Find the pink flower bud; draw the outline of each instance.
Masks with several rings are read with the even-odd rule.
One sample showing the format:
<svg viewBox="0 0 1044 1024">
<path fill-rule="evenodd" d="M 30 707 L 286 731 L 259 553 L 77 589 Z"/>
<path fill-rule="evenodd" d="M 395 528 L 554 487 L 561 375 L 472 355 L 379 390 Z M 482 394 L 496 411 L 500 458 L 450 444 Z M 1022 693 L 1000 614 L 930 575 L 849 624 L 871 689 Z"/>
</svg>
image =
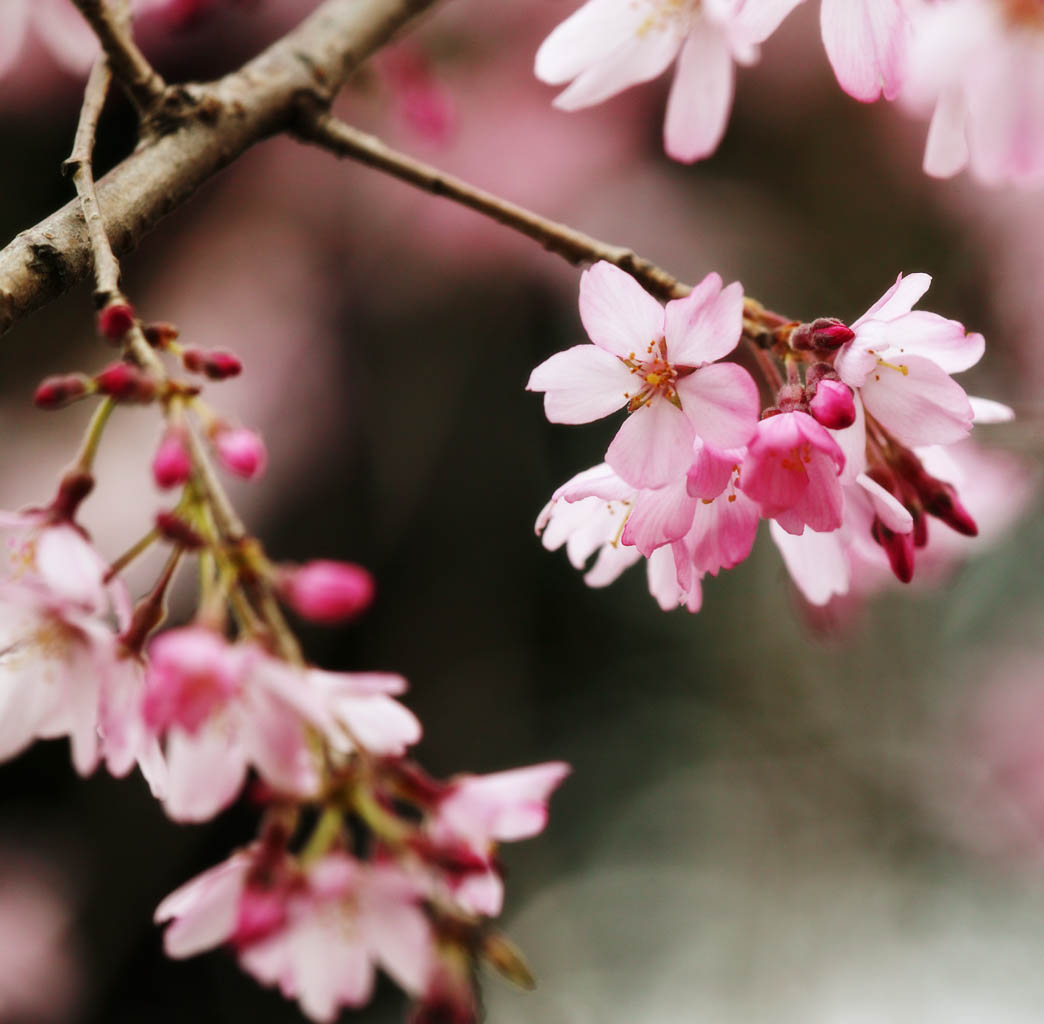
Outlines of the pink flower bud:
<svg viewBox="0 0 1044 1024">
<path fill-rule="evenodd" d="M 804 387 L 799 384 L 784 384 L 779 390 L 776 397 L 776 407 L 782 412 L 790 412 L 798 410 L 804 411 L 805 404 L 804 399 Z"/>
<path fill-rule="evenodd" d="M 147 341 L 152 347 L 161 349 L 166 347 L 179 336 L 179 330 L 175 325 L 165 322 L 156 322 L 145 327 L 143 332 Z"/>
<path fill-rule="evenodd" d="M 259 434 L 246 428 L 236 428 L 221 426 L 213 433 L 211 439 L 218 458 L 226 470 L 235 475 L 248 479 L 259 477 L 265 470 L 267 463 L 267 453 L 264 443 Z"/>
<path fill-rule="evenodd" d="M 270 936 L 281 929 L 287 923 L 287 893 L 283 889 L 271 890 L 260 889 L 248 886 L 244 891 L 240 899 L 235 930 L 230 940 L 237 949 L 241 949 Z"/>
<path fill-rule="evenodd" d="M 190 550 L 197 550 L 203 547 L 205 543 L 200 534 L 181 518 L 171 512 L 162 511 L 156 514 L 155 525 L 157 530 L 163 538 Z"/>
<path fill-rule="evenodd" d="M 202 373 L 214 380 L 220 380 L 239 375 L 242 370 L 242 364 L 238 357 L 230 352 L 222 350 L 206 350 L 195 347 L 185 348 L 182 357 L 182 362 L 185 368 L 191 372 Z"/>
<path fill-rule="evenodd" d="M 155 454 L 152 465 L 154 480 L 160 488 L 167 489 L 186 483 L 192 474 L 192 461 L 185 440 L 183 430 L 175 427 L 167 430 Z"/>
<path fill-rule="evenodd" d="M 48 377 L 38 386 L 34 396 L 34 404 L 40 409 L 56 409 L 68 404 L 88 393 L 88 386 L 86 378 L 78 374 L 68 374 Z"/>
<path fill-rule="evenodd" d="M 978 535 L 978 525 L 957 497 L 955 489 L 951 485 L 930 477 L 931 485 L 922 494 L 926 511 L 931 515 L 941 520 L 957 532 L 965 536 L 974 537 Z"/>
<path fill-rule="evenodd" d="M 836 430 L 844 429 L 855 423 L 856 413 L 852 390 L 840 381 L 824 379 L 818 382 L 814 396 L 809 405 L 809 409 L 814 418 L 826 428 Z"/>
<path fill-rule="evenodd" d="M 852 329 L 836 318 L 818 318 L 812 322 L 799 324 L 790 335 L 789 343 L 791 348 L 798 351 L 834 351 L 853 339 L 855 335 Z"/>
<path fill-rule="evenodd" d="M 284 573 L 279 584 L 282 596 L 294 611 L 304 618 L 317 623 L 336 624 L 354 618 L 372 604 L 375 592 L 375 581 L 368 571 L 358 565 L 327 560 L 317 560 Z"/>
<path fill-rule="evenodd" d="M 98 313 L 98 326 L 100 333 L 111 341 L 118 342 L 122 339 L 135 323 L 135 311 L 129 304 L 117 302 L 107 306 Z"/>
<path fill-rule="evenodd" d="M 879 518 L 875 517 L 871 530 L 874 540 L 884 549 L 893 573 L 900 582 L 908 583 L 913 579 L 915 555 L 915 541 L 912 533 L 896 533 L 885 526 Z"/>
<path fill-rule="evenodd" d="M 129 364 L 121 361 L 111 365 L 95 376 L 94 381 L 99 391 L 120 401 L 144 403 L 150 402 L 156 395 L 156 387 L 154 381 L 144 372 Z"/>
</svg>

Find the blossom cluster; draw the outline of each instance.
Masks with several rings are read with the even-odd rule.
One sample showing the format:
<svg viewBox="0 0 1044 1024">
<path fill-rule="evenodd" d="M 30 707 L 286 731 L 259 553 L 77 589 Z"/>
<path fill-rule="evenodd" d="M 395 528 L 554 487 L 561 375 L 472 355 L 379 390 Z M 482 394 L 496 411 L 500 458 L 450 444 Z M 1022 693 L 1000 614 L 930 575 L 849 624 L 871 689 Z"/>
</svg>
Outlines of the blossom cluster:
<svg viewBox="0 0 1044 1024">
<path fill-rule="evenodd" d="M 924 161 L 926 173 L 948 178 L 969 165 L 979 179 L 989 184 L 1040 184 L 1044 179 L 1044 8 L 1038 0 L 821 0 L 820 21 L 823 43 L 840 86 L 855 99 L 869 103 L 883 96 L 931 119 Z M 665 151 L 674 159 L 689 162 L 705 158 L 716 149 L 724 133 L 732 103 L 735 64 L 755 63 L 760 47 L 801 0 L 590 0 L 548 36 L 535 58 L 536 77 L 552 85 L 569 85 L 553 102 L 562 109 L 572 110 L 601 102 L 626 88 L 659 76 L 677 57 L 677 68 L 668 103 L 664 129 Z"/>
<path fill-rule="evenodd" d="M 921 556 L 933 558 L 940 543 L 932 518 L 963 536 L 976 536 L 979 527 L 956 490 L 973 422 L 1009 420 L 1012 411 L 996 402 L 968 397 L 952 376 L 981 359 L 984 337 L 934 313 L 912 309 L 931 285 L 927 274 L 904 275 L 851 326 L 831 317 L 800 324 L 767 312 L 712 273 L 686 296 L 662 306 L 627 273 L 604 261 L 584 272 L 580 288 L 580 317 L 591 341 L 552 356 L 533 371 L 527 388 L 544 393 L 547 418 L 555 423 L 582 424 L 625 408 L 628 414 L 606 453 L 604 463 L 578 474 L 555 492 L 536 523 L 547 549 L 565 545 L 572 564 L 580 570 L 597 554 L 584 579 L 592 586 L 604 586 L 645 557 L 650 591 L 662 608 L 701 608 L 703 577 L 732 568 L 749 556 L 760 520 L 765 520 L 795 582 L 809 602 L 819 605 L 888 574 L 908 583 Z M 758 386 L 745 367 L 721 360 L 734 352 L 745 337 L 769 400 L 763 409 Z"/>
<path fill-rule="evenodd" d="M 398 674 L 330 672 L 306 663 L 281 608 L 313 624 L 338 625 L 358 617 L 374 599 L 374 580 L 360 565 L 324 560 L 289 566 L 270 561 L 258 540 L 246 534 L 225 497 L 216 468 L 250 480 L 262 476 L 267 458 L 260 436 L 217 415 L 202 398 L 203 380 L 220 381 L 241 373 L 241 361 L 230 352 L 182 345 L 170 324 L 142 324 L 127 302 L 113 302 L 100 312 L 99 333 L 123 347 L 123 357 L 93 375 L 74 373 L 47 378 L 36 391 L 36 405 L 49 409 L 100 398 L 78 456 L 47 506 L 0 515 L 7 541 L 0 590 L 0 759 L 12 758 L 35 740 L 68 736 L 75 770 L 86 776 L 102 762 L 115 777 L 139 768 L 170 819 L 184 823 L 208 821 L 247 791 L 266 808 L 258 839 L 167 897 L 156 911 L 170 956 L 185 957 L 223 944 L 233 948 L 243 968 L 265 985 L 276 985 L 315 1021 L 332 1021 L 344 1006 L 358 1007 L 371 999 L 378 967 L 396 980 L 415 1003 L 415 1020 L 476 1020 L 473 964 L 483 958 L 523 985 L 530 979 L 522 957 L 490 924 L 505 900 L 497 844 L 532 837 L 544 828 L 549 797 L 570 769 L 558 761 L 487 775 L 432 779 L 408 755 L 421 736 L 420 721 L 399 699 L 408 686 Z M 178 500 L 155 514 L 152 528 L 111 563 L 94 548 L 77 515 L 94 486 L 93 460 L 113 415 L 126 404 L 155 405 L 166 423 L 152 462 L 153 483 Z M 201 598 L 191 621 L 164 631 L 167 595 L 177 572 L 189 558 L 196 561 Z M 167 561 L 152 590 L 134 602 L 120 573 L 154 544 L 169 547 Z"/>
</svg>

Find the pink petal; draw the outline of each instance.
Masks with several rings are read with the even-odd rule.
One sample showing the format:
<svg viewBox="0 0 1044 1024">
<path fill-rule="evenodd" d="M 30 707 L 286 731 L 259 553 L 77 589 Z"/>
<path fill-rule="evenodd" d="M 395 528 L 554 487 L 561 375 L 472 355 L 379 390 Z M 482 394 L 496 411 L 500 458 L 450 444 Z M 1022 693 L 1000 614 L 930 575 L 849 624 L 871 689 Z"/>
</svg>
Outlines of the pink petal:
<svg viewBox="0 0 1044 1024">
<path fill-rule="evenodd" d="M 824 44 L 831 64 L 841 86 L 849 95 L 864 102 L 873 102 L 884 92 L 886 99 L 895 99 L 901 86 L 907 27 L 907 20 L 900 0 L 823 0 L 821 8 L 821 25 Z"/>
<path fill-rule="evenodd" d="M 913 528 L 913 519 L 911 514 L 901 502 L 866 474 L 860 474 L 856 479 L 856 483 L 861 487 L 871 501 L 875 513 L 888 529 L 896 533 L 909 533 Z"/>
<path fill-rule="evenodd" d="M 619 544 L 615 546 L 607 543 L 601 550 L 592 567 L 584 576 L 584 581 L 589 587 L 598 588 L 607 586 L 616 580 L 627 569 L 640 560 L 641 556 L 637 549 Z"/>
<path fill-rule="evenodd" d="M 871 321 L 860 328 L 860 341 L 868 332 L 876 335 L 889 346 L 903 354 L 921 356 L 930 360 L 950 374 L 964 371 L 977 363 L 984 353 L 985 343 L 983 335 L 975 333 L 967 334 L 962 324 L 927 311 L 914 311 L 881 325 Z M 880 348 L 876 344 L 871 346 L 881 355 Z"/>
<path fill-rule="evenodd" d="M 645 291 L 633 277 L 612 264 L 601 260 L 581 275 L 579 299 L 579 311 L 585 329 L 592 342 L 601 349 L 621 358 L 644 352 L 649 343 L 664 337 L 664 307 Z"/>
<path fill-rule="evenodd" d="M 634 495 L 634 489 L 618 477 L 607 464 L 602 463 L 576 475 L 553 493 L 552 500 L 562 500 L 573 502 L 590 497 L 595 497 L 608 501 L 617 501 L 630 500 Z"/>
<path fill-rule="evenodd" d="M 802 0 L 747 0 L 737 5 L 738 9 L 731 16 L 730 32 L 748 44 L 759 45 L 775 32 L 782 22 Z"/>
<path fill-rule="evenodd" d="M 930 287 L 932 279 L 929 274 L 915 273 L 904 276 L 901 272 L 894 285 L 856 321 L 851 325 L 854 329 L 869 319 L 889 321 L 908 313 Z"/>
<path fill-rule="evenodd" d="M 277 791 L 301 797 L 313 796 L 318 789 L 320 780 L 316 756 L 310 743 L 304 721 L 280 700 L 259 691 L 251 694 L 248 710 L 244 711 L 242 723 L 242 739 L 250 760 L 264 779 Z"/>
<path fill-rule="evenodd" d="M 975 424 L 991 424 L 1009 422 L 1015 418 L 1014 410 L 1008 406 L 992 400 L 975 396 L 968 396 L 973 412 Z"/>
<path fill-rule="evenodd" d="M 685 298 L 668 302 L 665 313 L 665 328 L 669 360 L 675 365 L 696 367 L 720 359 L 735 349 L 741 336 L 744 300 L 742 286 L 737 281 L 722 290 L 721 278 L 716 273 L 711 273 Z"/>
<path fill-rule="evenodd" d="M 716 149 L 724 133 L 732 103 L 734 83 L 734 65 L 727 38 L 721 30 L 706 20 L 700 20 L 688 35 L 682 48 L 668 101 L 664 131 L 665 151 L 674 159 L 688 163 L 704 158 Z"/>
<path fill-rule="evenodd" d="M 728 449 L 720 449 L 698 440 L 695 446 L 693 461 L 687 473 L 687 488 L 690 495 L 699 499 L 708 500 L 715 498 L 724 491 L 732 477 L 734 471 L 742 462 L 745 452 L 744 448 Z"/>
<path fill-rule="evenodd" d="M 637 488 L 653 488 L 661 486 L 685 474 L 689 465 L 694 433 L 688 417 L 667 400 L 657 397 L 629 415 L 620 428 L 606 454 L 606 461 L 623 479 Z"/>
<path fill-rule="evenodd" d="M 814 605 L 825 605 L 833 596 L 846 593 L 850 585 L 850 572 L 839 533 L 818 533 L 807 529 L 800 537 L 783 531 L 774 521 L 770 526 L 770 533 L 780 552 L 790 575 L 807 600 Z"/>
<path fill-rule="evenodd" d="M 635 546 L 647 558 L 657 547 L 681 538 L 690 528 L 697 501 L 687 494 L 686 480 L 682 479 L 657 490 L 645 490 L 640 492 L 621 538 L 623 544 Z"/>
<path fill-rule="evenodd" d="M 700 574 L 717 575 L 720 570 L 732 568 L 748 557 L 754 542 L 760 518 L 758 508 L 743 492 L 721 496 L 708 503 L 701 502 L 697 505 L 691 531 L 684 540 L 693 568 Z"/>
<path fill-rule="evenodd" d="M 557 26 L 541 45 L 536 54 L 534 71 L 537 78 L 549 84 L 558 85 L 570 81 L 588 69 L 612 57 L 615 52 L 637 33 L 648 13 L 641 5 L 622 0 L 590 0 Z"/>
<path fill-rule="evenodd" d="M 29 11 L 29 0 L 5 0 L 0 7 L 0 76 L 4 75 L 18 58 L 24 41 Z"/>
<path fill-rule="evenodd" d="M 575 424 L 590 422 L 615 412 L 628 402 L 627 393 L 632 390 L 635 378 L 620 359 L 592 345 L 583 344 L 555 354 L 534 369 L 527 385 L 527 390 L 545 392 L 544 406 L 547 418 L 550 422 Z"/>
<path fill-rule="evenodd" d="M 750 375 L 744 368 L 732 363 L 714 363 L 700 368 L 690 375 L 679 380 L 676 385 L 683 409 L 697 436 L 704 442 L 721 449 L 742 447 L 753 437 L 757 427 L 760 403 L 757 387 Z"/>
<path fill-rule="evenodd" d="M 251 858 L 241 855 L 235 856 L 196 877 L 166 897 L 155 910 L 154 919 L 157 923 L 175 919 L 164 933 L 164 949 L 168 956 L 178 959 L 188 957 L 221 944 L 228 940 L 235 930 L 247 872 L 251 865 Z"/>
<path fill-rule="evenodd" d="M 962 92 L 959 88 L 953 87 L 944 90 L 940 95 L 935 107 L 929 127 L 923 164 L 924 172 L 932 177 L 943 178 L 953 177 L 967 165 L 969 158 L 969 151 L 965 127 L 967 113 Z"/>
<path fill-rule="evenodd" d="M 196 735 L 190 736 L 177 727 L 171 730 L 167 740 L 165 755 L 167 764 L 165 810 L 175 821 L 200 821 L 207 820 L 232 803 L 242 787 L 247 771 L 246 755 L 237 739 L 226 732 L 224 721 L 204 727 Z"/>
</svg>

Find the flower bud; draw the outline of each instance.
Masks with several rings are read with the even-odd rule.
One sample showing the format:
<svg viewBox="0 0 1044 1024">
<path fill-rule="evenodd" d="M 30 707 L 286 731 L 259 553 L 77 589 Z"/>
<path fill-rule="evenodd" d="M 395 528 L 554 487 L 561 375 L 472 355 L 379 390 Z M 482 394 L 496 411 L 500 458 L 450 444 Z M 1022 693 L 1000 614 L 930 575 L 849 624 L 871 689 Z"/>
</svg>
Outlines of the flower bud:
<svg viewBox="0 0 1044 1024">
<path fill-rule="evenodd" d="M 135 323 L 135 311 L 129 304 L 121 302 L 115 302 L 108 305 L 98 313 L 98 328 L 101 334 L 113 342 L 120 342 Z"/>
<path fill-rule="evenodd" d="M 965 536 L 974 537 L 978 535 L 978 528 L 976 522 L 957 497 L 955 489 L 951 485 L 929 477 L 930 484 L 922 493 L 925 510 L 929 514 L 941 520 L 957 532 Z"/>
<path fill-rule="evenodd" d="M 789 341 L 790 347 L 797 351 L 834 351 L 854 338 L 854 332 L 837 318 L 819 318 L 809 323 L 799 324 L 791 333 Z"/>
<path fill-rule="evenodd" d="M 150 376 L 132 365 L 122 361 L 112 364 L 94 377 L 94 381 L 99 391 L 119 401 L 127 402 L 148 403 L 155 397 L 156 391 L 155 383 Z"/>
<path fill-rule="evenodd" d="M 193 469 L 191 457 L 186 442 L 183 430 L 177 427 L 172 427 L 166 431 L 155 454 L 152 465 L 153 476 L 156 483 L 160 488 L 167 489 L 186 483 L 190 477 Z"/>
<path fill-rule="evenodd" d="M 799 384 L 785 384 L 780 388 L 776 398 L 776 407 L 782 412 L 792 412 L 799 409 L 803 410 L 805 403 L 803 386 Z"/>
<path fill-rule="evenodd" d="M 203 547 L 205 543 L 203 538 L 191 526 L 178 516 L 168 511 L 160 511 L 155 517 L 155 525 L 157 530 L 163 538 L 188 550 L 197 550 Z"/>
<path fill-rule="evenodd" d="M 314 622 L 331 625 L 346 621 L 362 613 L 374 601 L 375 583 L 371 573 L 358 565 L 327 560 L 315 560 L 295 569 L 284 571 L 280 579 L 280 592 L 287 603 L 299 616 Z"/>
<path fill-rule="evenodd" d="M 503 977 L 514 984 L 526 990 L 533 990 L 536 986 L 536 981 L 521 951 L 501 933 L 491 930 L 483 936 L 481 951 L 482 958 Z"/>
<path fill-rule="evenodd" d="M 87 394 L 89 390 L 88 380 L 82 374 L 67 374 L 48 377 L 38 386 L 34 396 L 34 404 L 40 409 L 56 409 L 64 406 Z"/>
<path fill-rule="evenodd" d="M 221 380 L 238 375 L 242 370 L 242 364 L 238 357 L 230 352 L 222 350 L 206 350 L 196 347 L 185 348 L 182 354 L 182 363 L 186 370 L 197 373 L 203 373 L 209 378 L 215 380 Z"/>
<path fill-rule="evenodd" d="M 263 473 L 267 464 L 267 453 L 264 443 L 259 434 L 246 428 L 235 428 L 220 424 L 210 437 L 219 461 L 228 472 L 246 479 L 254 479 Z"/>
<path fill-rule="evenodd" d="M 809 409 L 814 418 L 826 428 L 834 430 L 846 429 L 855 422 L 856 412 L 852 390 L 848 386 L 839 381 L 821 379 L 815 386 L 815 393 L 809 405 Z"/>
<path fill-rule="evenodd" d="M 875 517 L 871 530 L 874 540 L 884 549 L 893 573 L 901 582 L 908 583 L 912 580 L 914 572 L 915 546 L 913 533 L 896 533 L 884 525 L 880 518 Z"/>
<path fill-rule="evenodd" d="M 160 349 L 165 348 L 179 336 L 179 330 L 175 325 L 165 322 L 156 322 L 146 326 L 143 331 L 145 337 L 150 346 Z"/>
</svg>

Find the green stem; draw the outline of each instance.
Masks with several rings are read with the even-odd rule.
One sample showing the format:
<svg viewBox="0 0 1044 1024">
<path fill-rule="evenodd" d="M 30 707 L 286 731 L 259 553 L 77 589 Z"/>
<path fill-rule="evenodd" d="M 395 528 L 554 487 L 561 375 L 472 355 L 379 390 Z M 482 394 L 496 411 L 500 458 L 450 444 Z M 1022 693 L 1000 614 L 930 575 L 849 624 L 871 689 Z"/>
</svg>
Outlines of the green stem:
<svg viewBox="0 0 1044 1024">
<path fill-rule="evenodd" d="M 112 562 L 105 576 L 105 581 L 108 582 L 151 546 L 160 536 L 156 529 L 152 529 Z"/>
<path fill-rule="evenodd" d="M 106 396 L 101 402 L 95 411 L 86 432 L 77 462 L 78 466 L 83 473 L 90 475 L 92 471 L 93 463 L 107 422 L 116 405 L 115 399 Z"/>
<path fill-rule="evenodd" d="M 323 812 L 299 857 L 302 866 L 306 867 L 311 865 L 326 853 L 340 836 L 343 825 L 343 814 L 338 808 L 328 807 Z"/>
</svg>

